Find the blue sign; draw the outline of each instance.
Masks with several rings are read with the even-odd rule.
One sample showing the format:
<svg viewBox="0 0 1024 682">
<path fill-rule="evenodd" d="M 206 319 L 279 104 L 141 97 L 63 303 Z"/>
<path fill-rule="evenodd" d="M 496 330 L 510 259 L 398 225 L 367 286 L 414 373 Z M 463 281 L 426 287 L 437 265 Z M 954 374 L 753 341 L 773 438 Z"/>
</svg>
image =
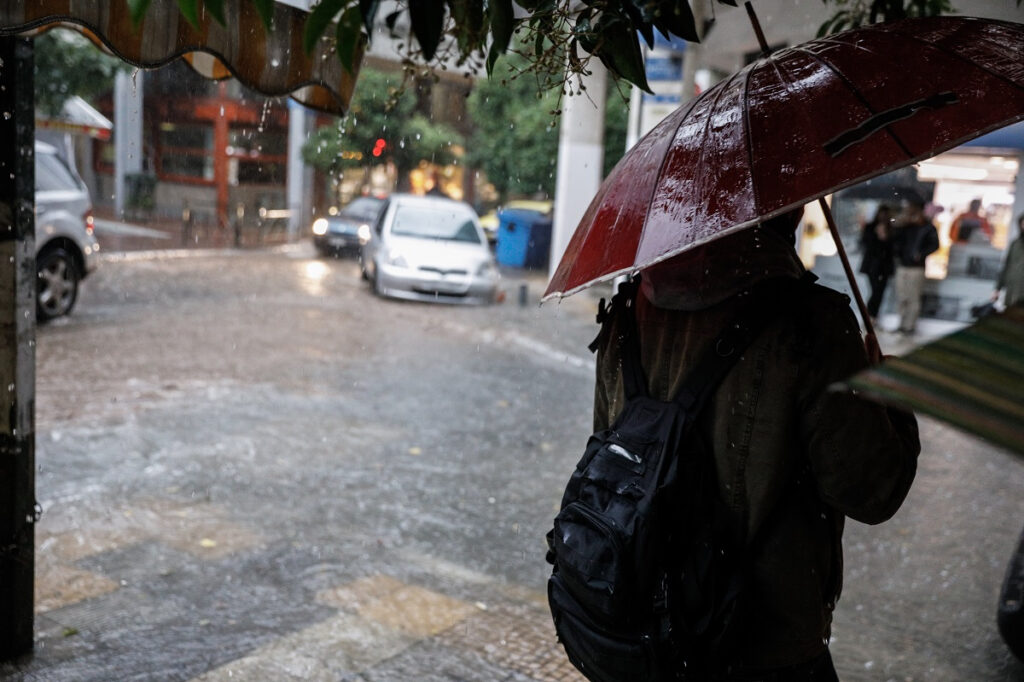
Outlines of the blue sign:
<svg viewBox="0 0 1024 682">
<path fill-rule="evenodd" d="M 645 104 L 680 104 L 681 100 L 681 96 L 677 94 L 654 94 L 644 93 L 641 101 Z"/>
<path fill-rule="evenodd" d="M 651 56 L 646 60 L 645 69 L 648 81 L 680 81 L 682 77 L 682 59 L 678 56 L 665 57 Z"/>
</svg>

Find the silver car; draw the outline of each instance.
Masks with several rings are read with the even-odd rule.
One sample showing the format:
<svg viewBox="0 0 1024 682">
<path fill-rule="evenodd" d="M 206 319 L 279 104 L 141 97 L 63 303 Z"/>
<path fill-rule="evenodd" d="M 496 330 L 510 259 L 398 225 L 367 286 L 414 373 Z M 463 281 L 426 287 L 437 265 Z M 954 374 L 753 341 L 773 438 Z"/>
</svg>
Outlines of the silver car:
<svg viewBox="0 0 1024 682">
<path fill-rule="evenodd" d="M 80 283 L 95 267 L 99 246 L 93 234 L 92 204 L 84 182 L 59 156 L 56 147 L 37 141 L 35 145 L 35 191 L 36 213 L 35 229 L 37 274 L 37 320 L 44 322 L 70 313 L 76 303 Z"/>
<path fill-rule="evenodd" d="M 361 264 L 364 277 L 371 281 L 373 289 L 378 295 L 413 300 L 459 303 L 486 303 L 495 301 L 498 295 L 500 276 L 476 214 L 468 204 L 444 198 L 398 194 L 391 197 L 375 223 L 361 249 Z"/>
</svg>

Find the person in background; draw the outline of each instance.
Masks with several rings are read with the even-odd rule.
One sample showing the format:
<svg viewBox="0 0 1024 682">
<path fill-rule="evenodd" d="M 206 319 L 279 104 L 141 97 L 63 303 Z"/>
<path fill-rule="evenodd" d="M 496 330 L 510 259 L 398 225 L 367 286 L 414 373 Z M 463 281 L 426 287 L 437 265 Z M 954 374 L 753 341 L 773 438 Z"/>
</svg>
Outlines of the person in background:
<svg viewBox="0 0 1024 682">
<path fill-rule="evenodd" d="M 960 214 L 954 219 L 950 229 L 950 239 L 955 243 L 964 243 L 972 241 L 980 241 L 989 242 L 994 234 L 988 219 L 981 213 L 981 199 L 973 199 L 970 203 L 967 211 Z"/>
<path fill-rule="evenodd" d="M 1018 233 L 1017 237 L 1010 245 L 992 297 L 993 301 L 997 299 L 1000 291 L 1005 291 L 1004 305 L 1008 307 L 1024 301 L 1024 212 L 1018 218 L 1017 223 Z"/>
<path fill-rule="evenodd" d="M 915 333 L 921 306 L 921 299 L 925 278 L 925 259 L 939 248 L 938 234 L 934 225 L 924 214 L 925 202 L 915 197 L 904 200 L 903 211 L 894 226 L 893 246 L 897 261 L 896 276 L 896 291 L 900 317 L 898 332 L 909 335 Z"/>
<path fill-rule="evenodd" d="M 863 226 L 860 241 L 863 253 L 860 272 L 868 276 L 871 292 L 867 305 L 872 320 L 877 317 L 887 284 L 894 271 L 894 262 L 890 231 L 892 220 L 892 211 L 886 204 L 880 204 L 877 209 L 874 218 Z"/>
</svg>

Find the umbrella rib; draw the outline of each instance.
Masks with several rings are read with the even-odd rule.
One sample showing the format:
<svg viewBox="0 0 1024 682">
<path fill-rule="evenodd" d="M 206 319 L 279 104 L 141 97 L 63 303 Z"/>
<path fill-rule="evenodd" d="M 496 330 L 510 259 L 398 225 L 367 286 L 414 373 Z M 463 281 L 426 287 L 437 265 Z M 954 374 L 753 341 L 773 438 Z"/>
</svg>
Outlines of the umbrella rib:
<svg viewBox="0 0 1024 682">
<path fill-rule="evenodd" d="M 853 95 L 865 108 L 873 116 L 879 114 L 870 104 L 859 89 L 840 71 L 832 64 L 815 53 L 803 47 L 798 46 L 793 48 L 794 50 L 805 53 L 813 59 L 826 67 L 842 82 L 846 85 L 848 89 Z M 886 133 L 908 158 L 913 158 L 914 155 L 898 136 L 897 136 L 888 125 L 883 128 Z M 846 44 L 839 41 L 829 41 L 841 44 Z"/>
<path fill-rule="evenodd" d="M 647 221 L 646 216 L 650 215 L 658 187 L 657 179 L 661 177 L 670 156 L 667 150 L 662 156 L 659 166 L 658 172 L 655 176 L 656 180 L 652 185 L 646 208 L 643 228 L 637 242 L 638 247 L 643 241 L 647 228 Z M 671 139 L 674 140 L 678 132 L 696 105 L 703 98 L 699 97 L 695 97 L 689 101 L 689 105 L 684 113 L 680 116 L 679 121 L 674 130 Z M 632 270 L 636 271 L 636 259 L 635 256 Z M 721 92 L 716 95 L 716 103 L 721 95 Z M 719 85 L 720 90 L 725 90 L 724 85 Z M 668 149 L 671 150 L 671 142 Z M 706 123 L 705 130 L 708 128 Z"/>
</svg>

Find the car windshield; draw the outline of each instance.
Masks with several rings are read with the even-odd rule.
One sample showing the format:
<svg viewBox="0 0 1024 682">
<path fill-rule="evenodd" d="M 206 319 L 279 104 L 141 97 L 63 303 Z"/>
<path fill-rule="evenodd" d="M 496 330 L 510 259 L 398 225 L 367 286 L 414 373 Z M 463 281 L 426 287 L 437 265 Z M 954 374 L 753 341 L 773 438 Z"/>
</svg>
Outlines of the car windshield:
<svg viewBox="0 0 1024 682">
<path fill-rule="evenodd" d="M 351 202 L 342 209 L 342 213 L 348 216 L 354 217 L 368 222 L 375 220 L 384 200 L 371 198 L 357 198 Z"/>
<path fill-rule="evenodd" d="M 419 205 L 399 205 L 396 210 L 391 231 L 393 235 L 480 244 L 481 240 L 471 212 L 458 205 L 438 207 Z"/>
</svg>

